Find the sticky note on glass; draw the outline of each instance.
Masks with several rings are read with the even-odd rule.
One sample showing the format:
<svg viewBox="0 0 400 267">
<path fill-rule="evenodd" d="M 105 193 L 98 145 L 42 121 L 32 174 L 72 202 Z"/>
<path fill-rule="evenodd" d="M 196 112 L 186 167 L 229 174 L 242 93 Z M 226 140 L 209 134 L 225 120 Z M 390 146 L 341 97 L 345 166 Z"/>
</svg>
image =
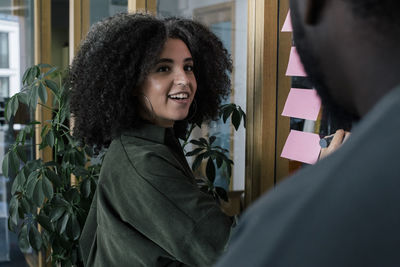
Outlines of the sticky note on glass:
<svg viewBox="0 0 400 267">
<path fill-rule="evenodd" d="M 316 121 L 321 107 L 321 101 L 315 89 L 304 89 L 292 88 L 290 91 L 283 110 L 282 115 L 285 116 Z"/>
<path fill-rule="evenodd" d="M 321 148 L 319 144 L 320 139 L 319 135 L 312 133 L 304 132 L 293 130 L 292 129 L 286 141 L 285 145 L 281 154 L 281 157 L 309 164 L 314 164 L 317 162 Z"/>
<path fill-rule="evenodd" d="M 291 20 L 290 11 L 289 11 L 284 23 L 283 27 L 282 28 L 282 32 L 291 32 L 293 31 L 292 26 Z"/>
<path fill-rule="evenodd" d="M 304 69 L 304 68 L 303 64 L 302 64 L 296 48 L 294 47 L 292 47 L 289 59 L 288 67 L 287 69 L 286 76 L 296 76 L 307 77 L 307 75 Z"/>
</svg>

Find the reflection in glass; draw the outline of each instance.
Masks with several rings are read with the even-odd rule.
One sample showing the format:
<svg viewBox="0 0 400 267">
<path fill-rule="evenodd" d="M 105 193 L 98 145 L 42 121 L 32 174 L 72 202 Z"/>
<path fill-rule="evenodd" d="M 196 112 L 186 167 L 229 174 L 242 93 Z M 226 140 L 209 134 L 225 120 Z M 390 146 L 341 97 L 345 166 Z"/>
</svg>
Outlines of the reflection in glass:
<svg viewBox="0 0 400 267">
<path fill-rule="evenodd" d="M 90 23 L 91 25 L 103 19 L 104 18 L 108 17 L 120 12 L 126 12 L 128 7 L 128 1 L 126 0 L 97 0 L 95 1 L 91 1 L 90 4 Z"/>
<path fill-rule="evenodd" d="M 0 77 L 0 97 L 6 98 L 9 97 L 9 77 Z"/>
<path fill-rule="evenodd" d="M 9 68 L 9 48 L 8 33 L 6 32 L 0 32 L 0 68 Z"/>
<path fill-rule="evenodd" d="M 7 151 L 10 144 L 14 142 L 16 136 L 19 132 L 30 120 L 33 116 L 25 108 L 25 112 L 20 112 L 10 122 L 6 122 L 4 116 L 4 110 L 6 101 L 15 93 L 21 89 L 21 78 L 25 69 L 33 64 L 33 38 L 34 34 L 33 29 L 33 8 L 34 0 L 12 0 L 4 1 L 2 0 L 0 4 L 0 91 L 0 164 L 3 161 L 4 155 Z M 18 235 L 9 231 L 7 226 L 9 201 L 11 188 L 14 178 L 12 174 L 11 177 L 4 177 L 0 170 L 0 266 L 14 267 L 27 267 L 26 257 L 35 262 L 36 255 L 32 254 L 23 255 L 18 246 Z M 27 140 L 25 149 L 28 159 L 34 159 L 34 148 L 32 140 Z"/>
</svg>

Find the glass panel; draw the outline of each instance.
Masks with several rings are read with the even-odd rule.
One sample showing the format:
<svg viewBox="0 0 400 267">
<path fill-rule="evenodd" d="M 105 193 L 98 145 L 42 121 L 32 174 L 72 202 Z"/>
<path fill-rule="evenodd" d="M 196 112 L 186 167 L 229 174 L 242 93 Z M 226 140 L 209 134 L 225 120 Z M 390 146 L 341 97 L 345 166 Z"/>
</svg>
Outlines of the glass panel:
<svg viewBox="0 0 400 267">
<path fill-rule="evenodd" d="M 128 0 L 97 0 L 95 1 L 91 1 L 90 6 L 90 24 L 92 24 L 102 19 L 120 12 L 126 12 L 127 10 L 128 4 Z"/>
<path fill-rule="evenodd" d="M 0 97 L 6 98 L 9 97 L 9 77 L 0 77 Z"/>
<path fill-rule="evenodd" d="M 20 130 L 31 120 L 31 116 L 26 109 L 22 108 L 10 122 L 6 122 L 4 116 L 4 111 L 5 103 L 10 96 L 20 91 L 21 87 L 21 78 L 23 73 L 27 67 L 33 65 L 33 24 L 33 0 L 1 0 L 0 5 L 0 94 L 0 164 L 3 161 L 4 155 Z M 23 255 L 18 246 L 18 239 L 17 234 L 9 231 L 7 226 L 8 214 L 8 208 L 10 197 L 11 186 L 14 180 L 14 176 L 8 177 L 4 177 L 0 169 L 0 266 L 29 266 L 26 262 L 26 258 L 34 258 L 33 252 Z M 28 140 L 25 149 L 29 160 L 34 158 L 34 148 L 32 144 L 32 140 Z"/>
<path fill-rule="evenodd" d="M 232 93 L 225 103 L 234 103 L 238 105 L 245 111 L 246 107 L 247 47 L 247 0 L 209 0 L 205 1 L 187 0 L 157 0 L 157 13 L 159 17 L 178 16 L 189 18 L 193 18 L 207 25 L 222 41 L 225 47 L 232 56 L 234 70 L 232 74 Z M 217 139 L 218 145 L 229 150 L 229 155 L 234 161 L 232 179 L 229 184 L 226 173 L 218 172 L 215 184 L 233 190 L 244 190 L 245 162 L 245 130 L 242 123 L 237 132 L 228 119 L 226 124 L 221 120 L 202 126 L 202 131 L 193 132 L 195 138 L 206 135 L 216 135 Z"/>
<path fill-rule="evenodd" d="M 6 32 L 0 32 L 0 68 L 9 68 L 9 46 L 8 33 Z"/>
</svg>

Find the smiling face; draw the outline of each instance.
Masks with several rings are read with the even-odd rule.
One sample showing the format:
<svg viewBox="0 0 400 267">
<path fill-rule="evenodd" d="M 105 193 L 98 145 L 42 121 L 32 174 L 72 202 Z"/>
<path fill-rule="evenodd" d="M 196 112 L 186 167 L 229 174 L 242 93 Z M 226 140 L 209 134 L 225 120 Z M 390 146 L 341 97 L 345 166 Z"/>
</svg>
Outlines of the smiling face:
<svg viewBox="0 0 400 267">
<path fill-rule="evenodd" d="M 142 105 L 141 116 L 145 119 L 157 125 L 164 127 L 172 127 L 176 121 L 185 119 L 188 115 L 190 106 L 196 93 L 197 85 L 193 70 L 194 64 L 191 54 L 185 43 L 178 39 L 173 39 L 169 38 L 164 45 L 163 49 L 155 66 L 150 71 L 143 83 L 141 90 L 140 101 Z"/>
</svg>

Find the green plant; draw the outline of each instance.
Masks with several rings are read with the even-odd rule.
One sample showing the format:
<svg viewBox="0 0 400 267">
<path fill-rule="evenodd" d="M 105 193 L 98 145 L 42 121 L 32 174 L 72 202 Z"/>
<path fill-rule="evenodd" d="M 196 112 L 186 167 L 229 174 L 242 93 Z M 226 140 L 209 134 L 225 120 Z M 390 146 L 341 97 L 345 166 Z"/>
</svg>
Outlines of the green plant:
<svg viewBox="0 0 400 267">
<path fill-rule="evenodd" d="M 39 64 L 28 69 L 23 76 L 23 87 L 21 91 L 10 98 L 6 106 L 5 113 L 8 121 L 14 116 L 21 105 L 27 105 L 33 113 L 38 104 L 51 111 L 52 119 L 43 123 L 34 121 L 21 130 L 5 155 L 2 164 L 3 174 L 14 179 L 12 186 L 9 210 L 10 215 L 8 222 L 10 231 L 18 231 L 19 246 L 23 252 L 31 247 L 37 251 L 45 251 L 51 247 L 51 259 L 54 266 L 59 263 L 63 266 L 81 265 L 81 257 L 79 251 L 78 241 L 87 216 L 96 186 L 100 168 L 100 165 L 90 165 L 91 149 L 83 146 L 71 135 L 71 130 L 69 126 L 69 90 L 63 80 L 63 73 L 55 67 L 45 64 Z M 41 159 L 27 160 L 25 152 L 26 141 L 34 136 L 36 127 L 41 127 L 41 143 L 37 144 L 40 149 L 50 148 L 53 154 L 53 160 L 45 161 Z M 51 104 L 46 105 L 48 96 L 46 87 L 50 89 L 53 100 Z M 71 175 L 74 175 L 76 182 L 71 184 Z M 38 231 L 38 224 L 42 227 L 42 231 Z M 49 68 L 47 72 L 42 71 Z"/>
<path fill-rule="evenodd" d="M 189 125 L 189 130 L 183 141 L 183 150 L 190 142 L 195 148 L 191 151 L 188 152 L 184 155 L 188 157 L 195 156 L 192 165 L 192 169 L 195 173 L 204 161 L 206 161 L 205 173 L 202 174 L 203 179 L 197 179 L 200 189 L 213 195 L 213 196 L 218 202 L 221 200 L 228 201 L 227 191 L 224 188 L 214 185 L 217 168 L 224 173 L 224 178 L 228 180 L 229 184 L 232 173 L 232 165 L 235 163 L 229 157 L 229 150 L 215 144 L 217 137 L 214 135 L 209 136 L 208 139 L 202 137 L 198 139 L 193 139 L 189 140 L 193 130 L 197 127 L 201 128 L 203 122 L 198 122 Z M 245 127 L 246 123 L 246 117 L 245 113 L 241 108 L 241 107 L 233 103 L 229 104 L 226 104 L 221 107 L 220 118 L 225 124 L 229 117 L 231 117 L 231 121 L 235 129 L 238 130 L 242 120 Z"/>
</svg>

